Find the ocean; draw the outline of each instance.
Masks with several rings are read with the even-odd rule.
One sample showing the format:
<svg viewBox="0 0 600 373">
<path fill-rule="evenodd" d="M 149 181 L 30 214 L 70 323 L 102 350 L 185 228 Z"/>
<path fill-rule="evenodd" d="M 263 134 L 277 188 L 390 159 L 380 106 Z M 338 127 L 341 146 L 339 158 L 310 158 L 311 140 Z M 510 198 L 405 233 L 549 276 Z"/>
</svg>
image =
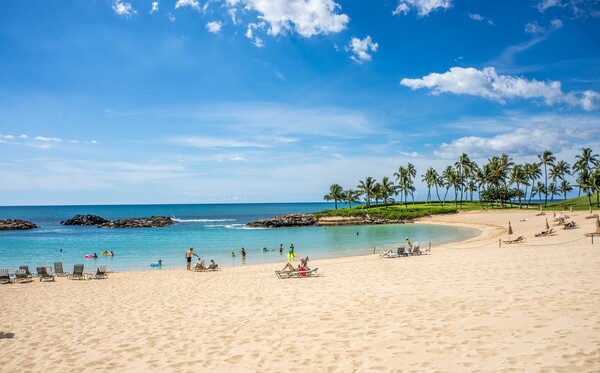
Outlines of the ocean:
<svg viewBox="0 0 600 373">
<path fill-rule="evenodd" d="M 109 271 L 161 270 L 149 265 L 162 258 L 164 269 L 185 268 L 184 254 L 190 247 L 207 262 L 212 259 L 222 266 L 280 262 L 284 264 L 290 244 L 294 244 L 298 258 L 308 255 L 313 262 L 321 258 L 343 257 L 378 252 L 404 242 L 405 236 L 425 247 L 430 241 L 433 246 L 476 236 L 477 231 L 473 229 L 431 225 L 409 224 L 362 226 L 277 228 L 272 229 L 246 228 L 245 223 L 278 215 L 312 212 L 333 208 L 333 203 L 266 203 L 262 204 L 198 204 L 142 205 L 62 206 L 40 206 L 0 207 L 0 219 L 21 219 L 30 221 L 38 225 L 39 229 L 20 231 L 0 231 L 0 268 L 8 268 L 12 272 L 21 265 L 29 265 L 30 269 L 40 266 L 51 266 L 56 261 L 62 261 L 66 270 L 71 271 L 74 264 L 84 263 L 86 272 L 93 272 L 98 264 L 106 264 Z M 64 226 L 59 223 L 77 214 L 95 214 L 111 220 L 136 217 L 169 216 L 178 222 L 174 226 L 158 228 L 102 229 L 93 226 Z M 97 253 L 98 259 L 85 259 L 86 254 Z M 114 251 L 114 256 L 101 256 L 101 251 Z M 243 246 L 248 255 L 244 260 L 239 252 Z M 284 248 L 284 254 L 279 253 L 280 243 Z"/>
</svg>

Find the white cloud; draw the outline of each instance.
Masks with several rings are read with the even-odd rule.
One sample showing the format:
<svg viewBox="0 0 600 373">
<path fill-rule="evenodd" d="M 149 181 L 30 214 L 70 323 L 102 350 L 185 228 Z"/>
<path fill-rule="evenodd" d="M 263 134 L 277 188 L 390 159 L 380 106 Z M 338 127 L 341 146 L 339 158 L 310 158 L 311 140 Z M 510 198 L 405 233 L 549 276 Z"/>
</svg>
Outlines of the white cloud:
<svg viewBox="0 0 600 373">
<path fill-rule="evenodd" d="M 264 47 L 264 43 L 261 37 L 256 36 L 254 30 L 264 28 L 265 26 L 264 22 L 260 22 L 262 23 L 250 23 L 245 34 L 246 37 L 251 40 L 256 47 L 260 48 Z"/>
<path fill-rule="evenodd" d="M 366 61 L 371 61 L 372 57 L 371 54 L 377 52 L 378 47 L 378 43 L 372 42 L 371 38 L 372 37 L 368 36 L 361 40 L 358 38 L 352 37 L 347 49 L 354 54 L 351 58 L 357 62 L 362 63 Z"/>
<path fill-rule="evenodd" d="M 598 93 L 594 91 L 564 93 L 561 89 L 561 83 L 557 81 L 550 81 L 544 82 L 506 75 L 498 75 L 493 67 L 487 67 L 482 70 L 471 68 L 452 67 L 449 71 L 442 74 L 432 73 L 420 79 L 411 79 L 405 78 L 401 80 L 400 84 L 413 89 L 425 88 L 432 90 L 433 94 L 447 93 L 473 95 L 505 104 L 507 99 L 521 98 L 526 99 L 542 99 L 547 105 L 566 104 L 573 106 L 580 106 L 585 110 L 593 110 L 598 106 L 599 100 Z"/>
<path fill-rule="evenodd" d="M 20 139 L 26 139 L 29 137 L 25 134 L 20 134 L 22 135 L 18 136 Z"/>
<path fill-rule="evenodd" d="M 113 3 L 112 8 L 116 14 L 123 17 L 128 18 L 137 13 L 137 11 L 133 8 L 131 4 L 126 2 L 122 2 L 121 0 L 115 0 Z"/>
<path fill-rule="evenodd" d="M 527 23 L 524 30 L 526 33 L 535 34 L 533 35 L 546 34 L 552 31 L 559 29 L 563 27 L 563 22 L 559 19 L 552 19 L 549 27 L 544 27 L 539 25 L 536 21 Z"/>
<path fill-rule="evenodd" d="M 273 37 L 288 31 L 293 31 L 304 37 L 310 37 L 321 34 L 337 33 L 345 29 L 349 19 L 348 15 L 338 13 L 340 5 L 331 0 L 227 0 L 226 4 L 229 8 L 234 24 L 237 24 L 236 11 L 240 6 L 243 12 L 254 11 L 258 13 L 259 22 L 252 22 L 256 24 L 263 22 L 268 26 L 267 33 Z"/>
<path fill-rule="evenodd" d="M 151 9 L 150 13 L 153 14 L 157 12 L 158 12 L 159 8 L 159 3 L 158 1 L 154 1 L 153 3 L 152 1 Z"/>
<path fill-rule="evenodd" d="M 443 9 L 449 9 L 452 5 L 452 0 L 399 0 L 396 8 L 393 12 L 393 16 L 401 13 L 405 15 L 409 13 L 413 9 L 417 11 L 418 16 L 422 17 L 426 16 L 440 8 Z"/>
<path fill-rule="evenodd" d="M 169 13 L 168 16 L 167 16 L 170 22 L 174 22 L 176 19 L 176 18 L 173 14 Z"/>
<path fill-rule="evenodd" d="M 470 19 L 481 22 L 482 21 L 485 19 L 482 15 L 478 14 L 471 13 L 467 13 Z"/>
<path fill-rule="evenodd" d="M 539 10 L 537 11 L 543 12 L 551 7 L 564 6 L 564 4 L 562 4 L 562 0 L 544 0 L 539 2 L 535 7 Z"/>
<path fill-rule="evenodd" d="M 62 142 L 62 139 L 58 138 L 51 137 L 37 136 L 36 136 L 34 140 L 36 141 L 47 142 Z"/>
<path fill-rule="evenodd" d="M 198 11 L 202 11 L 201 10 L 200 4 L 198 0 L 177 0 L 175 7 L 177 9 L 181 7 L 189 7 Z"/>
<path fill-rule="evenodd" d="M 15 136 L 13 135 L 0 135 L 0 139 L 1 138 L 9 140 L 14 140 L 15 138 Z"/>
<path fill-rule="evenodd" d="M 212 22 L 208 22 L 205 27 L 209 32 L 217 34 L 220 33 L 220 32 L 222 28 L 222 23 L 218 21 L 214 21 Z"/>
</svg>

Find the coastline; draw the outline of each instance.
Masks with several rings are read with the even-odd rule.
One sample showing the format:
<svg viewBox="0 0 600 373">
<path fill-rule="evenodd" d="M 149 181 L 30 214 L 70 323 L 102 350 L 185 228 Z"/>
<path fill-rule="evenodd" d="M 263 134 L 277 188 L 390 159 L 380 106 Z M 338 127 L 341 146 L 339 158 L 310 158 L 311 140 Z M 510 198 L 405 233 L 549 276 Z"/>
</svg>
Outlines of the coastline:
<svg viewBox="0 0 600 373">
<path fill-rule="evenodd" d="M 0 331 L 9 337 L 0 337 L 0 364 L 7 369 L 83 371 L 206 371 L 211 372 L 266 371 L 446 371 L 571 371 L 592 372 L 600 367 L 600 317 L 595 310 L 600 303 L 599 244 L 576 238 L 593 229 L 594 221 L 583 219 L 584 212 L 573 216 L 582 227 L 550 237 L 535 238 L 532 233 L 541 230 L 545 218 L 532 211 L 462 213 L 421 220 L 427 224 L 459 224 L 478 228 L 483 233 L 472 239 L 433 247 L 432 255 L 384 260 L 375 254 L 316 260 L 310 264 L 319 267 L 319 277 L 280 280 L 273 274 L 283 263 L 231 266 L 214 273 L 194 273 L 180 269 L 113 273 L 108 279 L 78 282 L 60 278 L 54 283 L 17 284 L 0 286 Z M 526 244 L 498 246 L 498 238 L 508 239 L 504 225 L 511 218 L 516 235 L 525 234 Z"/>
</svg>

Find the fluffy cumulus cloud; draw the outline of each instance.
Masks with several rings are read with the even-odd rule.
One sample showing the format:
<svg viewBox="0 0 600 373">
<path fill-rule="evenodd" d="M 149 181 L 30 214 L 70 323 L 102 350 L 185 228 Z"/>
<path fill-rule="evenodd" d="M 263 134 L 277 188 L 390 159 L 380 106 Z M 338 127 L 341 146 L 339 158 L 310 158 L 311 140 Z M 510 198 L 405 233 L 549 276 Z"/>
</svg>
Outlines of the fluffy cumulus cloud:
<svg viewBox="0 0 600 373">
<path fill-rule="evenodd" d="M 433 94 L 448 93 L 476 96 L 495 101 L 505 105 L 507 99 L 542 99 L 547 105 L 564 104 L 575 106 L 579 106 L 588 111 L 596 109 L 600 101 L 598 92 L 592 91 L 563 93 L 560 81 L 549 81 L 545 82 L 506 75 L 498 75 L 494 67 L 488 67 L 481 70 L 474 68 L 454 67 L 444 73 L 432 73 L 421 78 L 415 79 L 403 78 L 400 84 L 413 89 L 430 89 Z"/>
<path fill-rule="evenodd" d="M 195 10 L 200 11 L 201 9 L 200 4 L 198 0 L 177 0 L 175 7 L 177 9 L 183 7 L 189 7 Z"/>
<path fill-rule="evenodd" d="M 452 0 L 399 0 L 397 6 L 393 12 L 394 15 L 401 14 L 407 15 L 411 10 L 415 10 L 420 17 L 426 16 L 435 11 L 439 9 L 449 9 L 452 5 Z"/>
<path fill-rule="evenodd" d="M 218 21 L 211 21 L 213 22 L 209 22 L 206 24 L 206 28 L 209 32 L 217 34 L 220 33 L 220 32 L 222 28 L 222 23 Z"/>
<path fill-rule="evenodd" d="M 152 1 L 150 13 L 153 14 L 157 12 L 158 12 L 159 8 L 159 3 L 158 1 L 154 1 L 153 3 Z"/>
<path fill-rule="evenodd" d="M 499 154 L 505 153 L 515 156 L 519 155 L 523 156 L 539 154 L 547 149 L 553 149 L 558 150 L 567 144 L 567 133 L 563 130 L 550 127 L 550 128 L 543 126 L 531 128 L 518 128 L 512 131 L 504 133 L 491 137 L 470 136 L 459 138 L 449 143 L 442 143 L 437 150 L 433 152 L 436 157 L 447 159 L 453 159 L 465 152 L 474 158 L 481 158 Z"/>
<path fill-rule="evenodd" d="M 370 36 L 368 36 L 363 39 L 352 37 L 350 42 L 347 48 L 347 50 L 352 52 L 354 54 L 350 57 L 357 62 L 362 63 L 366 61 L 371 61 L 372 57 L 372 53 L 376 52 L 378 48 L 378 43 L 373 42 Z"/>
<path fill-rule="evenodd" d="M 287 32 L 295 32 L 304 37 L 310 37 L 321 34 L 337 33 L 346 28 L 349 18 L 346 14 L 339 13 L 341 6 L 332 0 L 227 0 L 226 4 L 235 24 L 241 22 L 236 17 L 238 9 L 244 13 L 251 11 L 257 12 L 258 21 L 252 24 L 265 23 L 268 35 L 275 36 Z"/>
<path fill-rule="evenodd" d="M 121 0 L 115 0 L 112 5 L 112 8 L 114 12 L 118 15 L 123 17 L 128 18 L 137 13 L 137 11 L 133 8 L 131 4 L 126 2 L 122 2 Z"/>
</svg>

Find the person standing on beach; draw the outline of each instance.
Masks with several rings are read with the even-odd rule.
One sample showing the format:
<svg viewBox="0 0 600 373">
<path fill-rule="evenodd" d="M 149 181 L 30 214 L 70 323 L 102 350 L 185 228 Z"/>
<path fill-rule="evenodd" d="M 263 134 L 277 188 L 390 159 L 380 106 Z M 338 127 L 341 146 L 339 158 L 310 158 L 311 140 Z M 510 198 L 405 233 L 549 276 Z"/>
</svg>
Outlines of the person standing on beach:
<svg viewBox="0 0 600 373">
<path fill-rule="evenodd" d="M 186 253 L 185 255 L 187 263 L 187 270 L 190 270 L 191 268 L 191 264 L 192 256 L 200 257 L 198 255 L 193 252 L 193 248 L 190 248 Z"/>
</svg>

